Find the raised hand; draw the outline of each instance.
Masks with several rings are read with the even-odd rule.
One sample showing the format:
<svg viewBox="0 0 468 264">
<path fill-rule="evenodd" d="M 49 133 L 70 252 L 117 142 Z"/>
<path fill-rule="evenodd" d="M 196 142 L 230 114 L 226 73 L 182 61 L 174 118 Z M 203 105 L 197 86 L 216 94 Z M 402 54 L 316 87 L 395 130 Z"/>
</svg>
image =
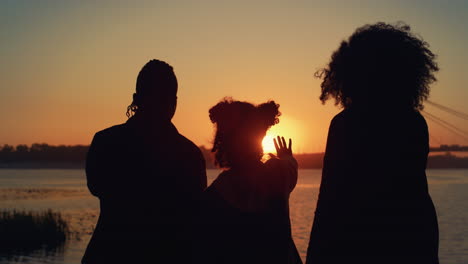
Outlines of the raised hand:
<svg viewBox="0 0 468 264">
<path fill-rule="evenodd" d="M 278 137 L 273 139 L 274 143 L 277 153 L 277 157 L 281 159 L 293 157 L 292 150 L 292 141 L 293 140 L 289 139 L 289 143 L 287 147 L 284 137 L 276 136 Z"/>
</svg>

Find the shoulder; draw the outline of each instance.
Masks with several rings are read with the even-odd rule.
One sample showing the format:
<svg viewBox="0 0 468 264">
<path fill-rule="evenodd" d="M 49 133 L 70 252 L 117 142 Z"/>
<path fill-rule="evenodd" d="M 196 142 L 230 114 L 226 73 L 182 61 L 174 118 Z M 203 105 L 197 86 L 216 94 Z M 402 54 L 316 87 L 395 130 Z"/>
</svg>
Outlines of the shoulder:
<svg viewBox="0 0 468 264">
<path fill-rule="evenodd" d="M 265 166 L 266 168 L 270 168 L 274 169 L 283 166 L 285 164 L 284 160 L 283 160 L 276 158 L 271 158 L 265 162 Z"/>
<path fill-rule="evenodd" d="M 292 155 L 290 158 L 286 158 L 280 159 L 276 158 L 272 158 L 265 162 L 265 166 L 269 171 L 276 172 L 284 172 L 284 169 L 288 171 L 293 172 L 298 169 L 298 164 L 296 160 Z"/>
<path fill-rule="evenodd" d="M 423 115 L 417 110 L 412 110 L 403 113 L 397 118 L 393 120 L 392 121 L 393 124 L 399 124 L 400 126 L 405 128 L 407 132 L 412 133 L 417 132 L 415 133 L 420 133 L 424 131 L 428 131 L 428 126 L 426 121 Z"/>
<path fill-rule="evenodd" d="M 429 136 L 429 132 L 427 123 L 425 119 L 422 114 L 418 111 L 414 111 L 408 121 L 408 125 L 411 129 L 411 134 L 414 139 L 419 140 L 421 139 L 425 141 L 428 141 Z"/>
<path fill-rule="evenodd" d="M 350 111 L 351 110 L 344 110 L 334 116 L 331 121 L 330 126 L 331 127 L 339 126 L 343 126 L 345 122 L 345 120 L 349 119 L 352 114 Z"/>
<path fill-rule="evenodd" d="M 414 111 L 413 114 L 413 118 L 415 122 L 416 125 L 422 128 L 426 129 L 428 128 L 427 123 L 423 115 L 418 111 Z"/>
<path fill-rule="evenodd" d="M 115 125 L 96 132 L 95 136 L 100 137 L 109 137 L 120 134 L 124 131 L 126 130 L 126 125 L 125 123 L 123 124 Z"/>
<path fill-rule="evenodd" d="M 265 163 L 266 170 L 269 177 L 269 181 L 273 183 L 272 185 L 277 187 L 272 191 L 284 194 L 289 194 L 295 187 L 297 183 L 298 173 L 298 164 L 296 160 L 292 157 L 285 159 L 281 159 L 273 158 L 269 160 Z"/>
<path fill-rule="evenodd" d="M 344 131 L 346 127 L 346 123 L 349 123 L 350 118 L 352 118 L 352 113 L 348 110 L 343 110 L 332 118 L 332 119 L 329 126 L 329 136 L 331 133 L 335 134 L 340 131 Z"/>
<path fill-rule="evenodd" d="M 200 214 L 202 218 L 207 219 L 204 221 L 212 221 L 216 219 L 222 218 L 224 214 L 223 211 L 229 210 L 229 208 L 233 208 L 230 205 L 220 193 L 217 189 L 212 186 L 210 186 L 204 190 L 201 199 L 201 210 Z"/>
<path fill-rule="evenodd" d="M 126 124 L 124 123 L 125 124 L 121 124 L 106 128 L 100 131 L 96 132 L 93 138 L 93 143 L 100 142 L 100 143 L 105 142 L 111 142 L 120 138 L 124 136 L 126 130 Z"/>
<path fill-rule="evenodd" d="M 186 152 L 187 152 L 198 155 L 201 157 L 203 157 L 202 153 L 199 147 L 196 145 L 190 140 L 184 136 L 180 134 L 178 134 L 178 141 L 185 153 Z"/>
</svg>

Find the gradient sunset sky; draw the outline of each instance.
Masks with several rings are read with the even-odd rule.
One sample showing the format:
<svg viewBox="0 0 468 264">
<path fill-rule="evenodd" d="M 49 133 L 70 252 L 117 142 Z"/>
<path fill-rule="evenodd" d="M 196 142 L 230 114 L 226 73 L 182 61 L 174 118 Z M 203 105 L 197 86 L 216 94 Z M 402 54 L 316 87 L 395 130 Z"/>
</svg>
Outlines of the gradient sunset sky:
<svg viewBox="0 0 468 264">
<path fill-rule="evenodd" d="M 320 80 L 314 78 L 314 72 L 325 65 L 341 41 L 351 35 L 356 28 L 367 23 L 404 21 L 430 44 L 432 51 L 437 54 L 440 70 L 437 83 L 432 86 L 431 100 L 468 114 L 468 51 L 468 1 L 311 1 L 214 1 L 14 1 L 0 1 L 0 53 L 2 60 L 0 68 L 0 144 L 30 144 L 36 142 L 55 144 L 89 144 L 95 131 L 126 121 L 125 112 L 135 88 L 136 76 L 143 65 L 152 58 L 164 60 L 173 66 L 179 81 L 178 107 L 174 121 L 180 132 L 199 145 L 210 146 L 213 134 L 213 127 L 208 118 L 208 109 L 226 96 L 258 103 L 273 99 L 281 105 L 280 110 L 283 114 L 278 125 L 270 132 L 293 138 L 296 152 L 323 152 L 330 119 L 341 110 L 331 101 L 324 106 L 318 99 L 320 92 Z M 468 144 L 468 140 L 446 131 L 428 119 L 432 144 Z M 429 105 L 425 109 L 468 132 L 468 122 L 450 116 Z"/>
</svg>

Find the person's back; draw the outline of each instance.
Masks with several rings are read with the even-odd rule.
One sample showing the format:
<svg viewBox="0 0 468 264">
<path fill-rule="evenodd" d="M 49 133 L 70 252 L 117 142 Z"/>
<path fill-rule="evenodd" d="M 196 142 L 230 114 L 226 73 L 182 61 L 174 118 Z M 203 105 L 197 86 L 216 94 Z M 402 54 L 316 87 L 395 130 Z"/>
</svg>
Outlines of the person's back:
<svg viewBox="0 0 468 264">
<path fill-rule="evenodd" d="M 309 248 L 308 263 L 339 263 L 346 260 L 359 259 L 364 263 L 386 256 L 380 263 L 433 263 L 437 258 L 438 236 L 435 210 L 428 192 L 425 170 L 428 151 L 428 138 L 426 122 L 418 112 L 409 112 L 389 116 L 376 113 L 364 116 L 350 109 L 342 112 L 334 118 L 330 127 L 319 198 Z"/>
<path fill-rule="evenodd" d="M 291 237 L 288 200 L 285 195 L 289 196 L 290 190 L 280 191 L 275 194 L 272 189 L 276 189 L 291 181 L 295 183 L 297 176 L 297 163 L 278 159 L 271 159 L 265 164 L 259 162 L 250 166 L 244 170 L 230 170 L 222 172 L 204 193 L 201 213 L 204 220 L 204 246 L 211 250 L 204 255 L 202 263 L 224 264 L 245 263 L 298 263 L 300 260 Z M 246 178 L 256 180 L 250 183 Z M 294 258 L 298 262 L 291 262 Z"/>
<path fill-rule="evenodd" d="M 317 75 L 323 78 L 321 99 L 324 103 L 330 96 L 346 109 L 333 118 L 329 130 L 322 174 L 322 180 L 307 256 L 307 263 L 315 264 L 328 263 L 438 263 L 438 229 L 435 208 L 429 195 L 425 171 L 429 146 L 429 136 L 426 122 L 419 112 L 429 93 L 429 84 L 435 80 L 433 73 L 438 69 L 427 43 L 412 35 L 407 25 L 377 24 L 360 27 L 347 41 L 343 41 L 339 48 L 333 55 L 328 67 Z"/>
<path fill-rule="evenodd" d="M 92 194 L 100 199 L 101 213 L 92 238 L 83 259 L 83 263 L 186 263 L 191 260 L 192 218 L 202 192 L 206 186 L 206 176 L 204 159 L 199 149 L 190 141 L 178 133 L 170 121 L 175 109 L 164 112 L 160 109 L 154 110 L 150 104 L 151 94 L 144 90 L 141 79 L 152 77 L 152 71 L 158 71 L 159 67 L 171 67 L 161 61 L 152 61 L 141 71 L 148 76 L 139 76 L 133 107 L 136 113 L 126 123 L 112 127 L 96 133 L 88 153 L 86 168 L 88 186 Z M 137 98 L 144 95 L 145 99 Z M 151 86 L 157 85 L 153 82 Z"/>
</svg>

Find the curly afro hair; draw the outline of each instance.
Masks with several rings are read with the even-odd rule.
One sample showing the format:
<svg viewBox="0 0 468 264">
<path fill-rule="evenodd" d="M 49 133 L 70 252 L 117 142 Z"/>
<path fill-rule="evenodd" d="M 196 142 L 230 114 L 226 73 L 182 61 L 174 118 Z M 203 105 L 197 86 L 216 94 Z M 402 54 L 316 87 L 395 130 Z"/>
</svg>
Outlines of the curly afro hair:
<svg viewBox="0 0 468 264">
<path fill-rule="evenodd" d="M 440 70 L 435 60 L 436 56 L 429 49 L 429 44 L 410 32 L 410 27 L 402 22 L 393 25 L 381 22 L 371 25 L 365 25 L 359 28 L 350 36 L 348 40 L 342 41 L 340 46 L 332 55 L 328 66 L 316 72 L 315 76 L 322 79 L 320 100 L 324 103 L 331 97 L 335 99 L 335 104 L 347 108 L 354 106 L 380 106 L 398 108 L 411 108 L 417 110 L 423 110 L 423 103 L 428 97 L 430 84 L 436 81 L 434 73 Z"/>
<path fill-rule="evenodd" d="M 261 144 L 262 139 L 268 129 L 279 122 L 279 105 L 272 101 L 257 105 L 246 102 L 236 101 L 231 98 L 225 98 L 209 110 L 210 121 L 217 126 L 212 150 L 215 154 L 215 164 L 222 168 L 230 168 L 240 158 L 252 157 L 256 159 L 260 160 L 263 155 L 263 150 Z"/>
</svg>

